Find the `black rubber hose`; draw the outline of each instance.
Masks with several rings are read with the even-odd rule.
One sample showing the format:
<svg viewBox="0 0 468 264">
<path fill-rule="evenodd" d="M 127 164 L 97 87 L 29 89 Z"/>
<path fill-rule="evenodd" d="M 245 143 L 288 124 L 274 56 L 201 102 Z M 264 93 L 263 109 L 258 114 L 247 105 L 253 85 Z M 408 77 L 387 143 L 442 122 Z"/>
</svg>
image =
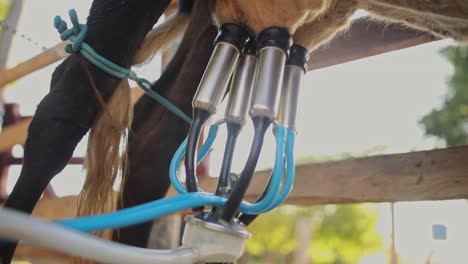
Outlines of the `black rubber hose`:
<svg viewBox="0 0 468 264">
<path fill-rule="evenodd" d="M 243 214 L 239 217 L 239 221 L 246 226 L 250 225 L 259 215 L 260 214 Z M 260 202 L 266 195 L 271 183 L 271 175 L 270 177 L 267 186 L 262 194 L 256 201 L 256 203 Z"/>
<path fill-rule="evenodd" d="M 193 120 L 189 132 L 186 150 L 185 157 L 186 183 L 188 193 L 189 192 L 198 192 L 198 185 L 196 175 L 196 157 L 198 142 L 204 124 L 211 114 L 204 110 L 198 109 L 194 109 L 193 113 Z"/>
<path fill-rule="evenodd" d="M 308 50 L 304 47 L 300 45 L 296 44 L 295 44 L 291 46 L 287 63 L 289 65 L 295 65 L 301 67 L 305 74 L 307 71 L 307 65 L 309 58 L 309 54 Z M 252 223 L 258 216 L 257 214 L 243 214 L 239 219 L 243 224 L 247 226 L 248 225 Z M 266 188 L 259 199 L 256 201 L 258 202 L 262 200 L 265 196 L 267 192 L 270 185 L 271 180 L 271 176 L 270 175 L 270 179 Z"/>
<path fill-rule="evenodd" d="M 263 117 L 253 117 L 252 120 L 254 124 L 254 128 L 255 132 L 253 141 L 248 158 L 247 162 L 235 187 L 229 197 L 226 203 L 222 209 L 221 216 L 222 219 L 229 222 L 236 214 L 251 180 L 257 164 L 263 144 L 265 134 L 268 128 L 272 122 L 269 118 Z"/>
<path fill-rule="evenodd" d="M 228 187 L 229 183 L 229 178 L 231 170 L 232 161 L 236 142 L 241 129 L 241 125 L 236 123 L 227 123 L 227 130 L 228 132 L 225 147 L 222 165 L 219 179 L 215 194 L 219 196 L 226 196 L 227 194 L 226 188 Z"/>
<path fill-rule="evenodd" d="M 235 146 L 239 134 L 242 127 L 239 123 L 231 123 L 227 122 L 227 132 L 228 130 L 227 138 L 225 146 L 223 159 L 219 178 L 218 183 L 215 194 L 218 196 L 226 197 L 228 194 L 228 190 L 231 168 Z M 212 212 L 218 211 L 219 207 L 213 207 Z"/>
</svg>

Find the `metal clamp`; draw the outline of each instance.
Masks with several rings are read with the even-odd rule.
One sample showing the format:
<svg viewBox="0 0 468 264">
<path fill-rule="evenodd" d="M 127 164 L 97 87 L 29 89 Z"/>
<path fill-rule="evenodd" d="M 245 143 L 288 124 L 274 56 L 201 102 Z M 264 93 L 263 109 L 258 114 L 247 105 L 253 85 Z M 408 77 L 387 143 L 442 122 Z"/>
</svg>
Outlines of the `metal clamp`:
<svg viewBox="0 0 468 264">
<path fill-rule="evenodd" d="M 203 256 L 203 261 L 208 262 L 226 262 L 231 263 L 237 261 L 242 255 L 244 251 L 246 241 L 251 237 L 251 234 L 244 229 L 237 223 L 222 224 L 218 222 L 209 219 L 209 214 L 204 214 L 201 219 L 192 215 L 185 217 L 186 224 L 182 241 L 182 246 L 192 248 L 199 253 L 198 254 Z"/>
</svg>

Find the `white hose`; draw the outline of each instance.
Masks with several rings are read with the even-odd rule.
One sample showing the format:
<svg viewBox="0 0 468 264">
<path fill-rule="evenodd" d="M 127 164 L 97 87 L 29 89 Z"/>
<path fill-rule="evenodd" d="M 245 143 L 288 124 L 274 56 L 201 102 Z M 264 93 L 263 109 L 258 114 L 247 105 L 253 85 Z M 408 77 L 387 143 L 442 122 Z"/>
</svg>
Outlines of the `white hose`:
<svg viewBox="0 0 468 264">
<path fill-rule="evenodd" d="M 193 250 L 189 248 L 180 248 L 172 250 L 157 250 L 138 248 L 100 239 L 87 234 L 67 229 L 52 223 L 43 221 L 33 217 L 10 209 L 2 208 L 0 211 L 0 236 L 18 240 L 22 240 L 23 243 L 32 244 L 59 251 L 67 254 L 97 261 L 104 263 L 121 264 L 153 264 L 157 263 L 166 264 L 189 264 L 196 263 L 197 257 Z"/>
</svg>

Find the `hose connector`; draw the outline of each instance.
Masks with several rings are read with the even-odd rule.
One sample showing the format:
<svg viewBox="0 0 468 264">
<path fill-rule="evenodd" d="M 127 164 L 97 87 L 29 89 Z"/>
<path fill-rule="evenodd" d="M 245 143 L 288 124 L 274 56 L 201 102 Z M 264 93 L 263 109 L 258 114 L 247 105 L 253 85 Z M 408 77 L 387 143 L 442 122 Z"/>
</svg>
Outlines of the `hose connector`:
<svg viewBox="0 0 468 264">
<path fill-rule="evenodd" d="M 248 232 L 241 227 L 238 223 L 233 223 L 223 224 L 215 219 L 209 219 L 210 215 L 206 213 L 203 213 L 198 216 L 188 216 L 185 218 L 186 224 L 182 241 L 182 245 L 185 247 L 192 248 L 202 256 L 203 256 L 203 263 L 231 263 L 237 261 L 243 254 L 246 242 L 251 236 Z"/>
<path fill-rule="evenodd" d="M 307 70 L 307 64 L 309 57 L 307 49 L 295 43 L 291 48 L 289 59 L 284 71 L 283 87 L 282 88 L 278 118 L 278 122 L 290 130 L 295 130 L 295 125 L 299 93 L 303 76 Z"/>
<path fill-rule="evenodd" d="M 221 27 L 215 43 L 215 47 L 201 80 L 196 93 L 192 102 L 192 107 L 205 110 L 212 114 L 216 113 L 217 108 L 226 92 L 231 76 L 241 52 L 242 49 L 249 37 L 249 33 L 241 26 L 236 24 L 224 24 Z"/>
<path fill-rule="evenodd" d="M 255 69 L 257 61 L 257 58 L 255 54 L 255 39 L 250 39 L 244 49 L 244 53 L 240 58 L 236 68 L 234 71 L 230 87 L 230 94 L 226 108 L 225 119 L 227 122 L 236 123 L 240 125 L 244 124 L 247 113 L 250 106 L 251 97 L 255 73 Z"/>
<path fill-rule="evenodd" d="M 258 61 L 256 69 L 256 74 L 254 84 L 254 88 L 250 113 L 251 117 L 266 117 L 272 120 L 276 117 L 277 110 L 279 102 L 279 93 L 283 80 L 284 69 L 288 55 L 289 48 L 291 44 L 292 40 L 291 36 L 286 29 L 275 27 L 264 29 L 257 37 Z"/>
</svg>

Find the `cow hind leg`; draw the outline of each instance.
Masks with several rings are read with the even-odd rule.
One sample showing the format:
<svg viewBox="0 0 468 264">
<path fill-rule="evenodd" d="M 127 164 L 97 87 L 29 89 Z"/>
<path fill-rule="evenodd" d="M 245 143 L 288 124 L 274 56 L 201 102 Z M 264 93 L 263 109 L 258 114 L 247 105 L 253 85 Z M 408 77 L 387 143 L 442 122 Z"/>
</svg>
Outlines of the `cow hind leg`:
<svg viewBox="0 0 468 264">
<path fill-rule="evenodd" d="M 67 164 L 72 155 L 76 145 L 89 130 L 85 127 L 62 120 L 53 119 L 38 112 L 33 119 L 29 128 L 29 135 L 25 145 L 24 162 L 20 176 L 12 192 L 3 206 L 29 213 L 31 213 L 42 193 L 54 176 L 62 170 Z M 16 243 L 4 242 L 0 242 L 0 263 L 5 264 L 10 263 L 13 254 L 16 247 Z"/>
</svg>

